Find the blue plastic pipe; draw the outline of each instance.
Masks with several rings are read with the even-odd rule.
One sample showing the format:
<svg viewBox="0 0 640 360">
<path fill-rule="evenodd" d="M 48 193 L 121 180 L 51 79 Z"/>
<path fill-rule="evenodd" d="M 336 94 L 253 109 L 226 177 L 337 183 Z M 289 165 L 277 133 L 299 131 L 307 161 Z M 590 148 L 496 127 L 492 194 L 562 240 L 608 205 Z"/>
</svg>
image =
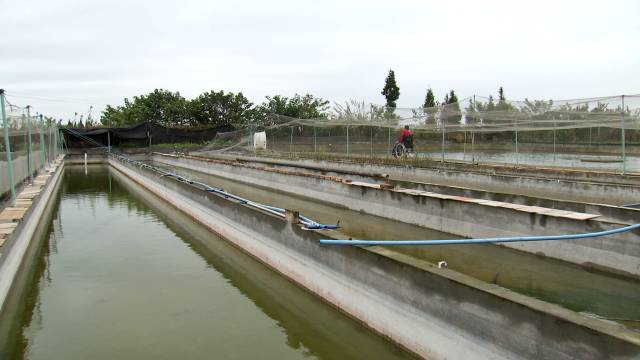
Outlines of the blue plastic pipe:
<svg viewBox="0 0 640 360">
<path fill-rule="evenodd" d="M 629 231 L 640 228 L 640 223 L 615 229 L 590 233 L 561 235 L 539 236 L 509 237 L 470 239 L 427 240 L 400 240 L 396 241 L 392 240 L 342 240 L 324 239 L 320 240 L 320 244 L 331 245 L 342 245 L 371 246 L 381 245 L 388 246 L 396 246 L 409 245 L 413 246 L 418 245 L 450 245 L 473 244 L 498 243 L 534 241 L 567 240 L 598 237 L 605 236 Z"/>
</svg>

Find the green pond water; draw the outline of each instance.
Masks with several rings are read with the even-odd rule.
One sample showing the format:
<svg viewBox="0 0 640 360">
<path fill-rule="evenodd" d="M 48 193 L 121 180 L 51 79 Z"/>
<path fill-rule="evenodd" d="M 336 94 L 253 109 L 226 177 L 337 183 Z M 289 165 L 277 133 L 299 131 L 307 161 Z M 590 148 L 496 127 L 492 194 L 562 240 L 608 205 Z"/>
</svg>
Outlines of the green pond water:
<svg viewBox="0 0 640 360">
<path fill-rule="evenodd" d="M 61 192 L 26 275 L 25 290 L 19 300 L 13 299 L 17 311 L 3 317 L 4 326 L 15 323 L 0 349 L 0 358 L 17 359 L 382 359 L 410 358 L 408 354 L 228 244 L 170 206 L 106 167 L 90 166 L 86 171 L 81 167 L 68 167 L 65 171 Z"/>
</svg>

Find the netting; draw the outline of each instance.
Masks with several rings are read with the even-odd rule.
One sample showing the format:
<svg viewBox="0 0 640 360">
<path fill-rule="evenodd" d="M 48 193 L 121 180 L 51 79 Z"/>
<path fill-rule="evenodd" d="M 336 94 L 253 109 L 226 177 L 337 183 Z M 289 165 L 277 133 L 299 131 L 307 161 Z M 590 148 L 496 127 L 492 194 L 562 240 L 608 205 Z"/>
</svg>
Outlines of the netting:
<svg viewBox="0 0 640 360">
<path fill-rule="evenodd" d="M 299 119 L 278 115 L 270 116 L 257 125 L 257 129 L 267 132 L 267 151 L 292 156 L 301 156 L 376 157 L 389 157 L 402 127 L 408 124 L 414 133 L 414 142 L 417 158 L 445 161 L 467 161 L 477 163 L 493 163 L 597 169 L 640 172 L 640 95 L 565 100 L 506 101 L 477 96 L 466 98 L 455 103 L 428 108 L 404 108 L 386 109 L 381 106 L 352 102 L 345 105 L 337 105 L 327 118 Z"/>
<path fill-rule="evenodd" d="M 60 152 L 60 145 L 57 126 L 44 120 L 42 116 L 33 116 L 29 107 L 17 106 L 2 97 L 0 101 L 4 102 L 4 113 L 0 122 L 0 132 L 2 136 L 0 143 L 0 200 L 15 197 L 15 190 L 24 182 L 32 181 L 39 171 L 52 162 Z"/>
</svg>

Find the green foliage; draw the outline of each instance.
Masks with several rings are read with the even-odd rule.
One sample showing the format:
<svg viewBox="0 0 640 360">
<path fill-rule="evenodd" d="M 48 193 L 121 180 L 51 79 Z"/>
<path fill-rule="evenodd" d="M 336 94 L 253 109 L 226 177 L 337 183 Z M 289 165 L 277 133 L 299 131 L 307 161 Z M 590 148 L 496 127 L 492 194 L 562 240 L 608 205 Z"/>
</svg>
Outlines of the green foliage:
<svg viewBox="0 0 640 360">
<path fill-rule="evenodd" d="M 423 108 L 431 108 L 436 106 L 437 105 L 436 103 L 435 96 L 431 88 L 429 88 L 426 95 L 424 105 L 423 103 Z"/>
<path fill-rule="evenodd" d="M 388 76 L 385 80 L 385 84 L 381 93 L 385 97 L 386 101 L 386 107 L 392 109 L 397 107 L 396 102 L 399 98 L 400 94 L 400 90 L 396 83 L 394 70 L 389 70 Z"/>
<path fill-rule="evenodd" d="M 230 124 L 244 124 L 252 116 L 251 108 L 253 104 L 241 93 L 235 94 L 231 92 L 225 94 L 222 90 L 218 92 L 212 91 L 204 93 L 189 102 L 189 108 L 190 116 L 194 123 L 198 125 L 215 126 Z"/>
<path fill-rule="evenodd" d="M 156 89 L 147 95 L 135 96 L 132 103 L 125 97 L 123 106 L 113 107 L 108 104 L 103 112 L 101 120 L 102 124 L 106 126 L 128 126 L 145 122 L 153 121 L 166 126 L 184 126 L 193 124 L 193 119 L 190 115 L 188 109 L 188 101 L 177 92 L 174 93 L 170 91 L 161 89 Z"/>
<path fill-rule="evenodd" d="M 505 96 L 503 87 L 499 87 L 499 98 L 498 103 L 496 106 L 496 110 L 505 111 L 516 111 L 517 109 L 512 105 L 506 101 L 506 97 Z"/>
<path fill-rule="evenodd" d="M 297 94 L 290 98 L 279 95 L 271 96 L 267 96 L 265 101 L 254 110 L 254 117 L 259 121 L 265 119 L 270 115 L 274 114 L 303 119 L 324 118 L 328 117 L 329 101 L 325 100 L 321 98 L 317 98 L 310 94 L 301 95 Z"/>
<path fill-rule="evenodd" d="M 240 92 L 236 94 L 222 91 L 212 91 L 206 92 L 191 100 L 187 100 L 178 93 L 161 89 L 157 89 L 148 94 L 134 97 L 132 101 L 124 98 L 124 105 L 116 106 L 107 105 L 102 114 L 101 121 L 102 126 L 119 127 L 130 126 L 146 122 L 156 122 L 165 126 L 218 126 L 230 124 L 239 125 L 264 122 L 270 115 L 275 114 L 305 119 L 314 118 L 324 118 L 328 117 L 329 102 L 321 98 L 317 98 L 310 94 L 302 96 L 297 94 L 290 98 L 279 95 L 267 97 L 264 103 L 256 107 Z M 72 127 L 79 124 L 71 123 Z"/>
</svg>

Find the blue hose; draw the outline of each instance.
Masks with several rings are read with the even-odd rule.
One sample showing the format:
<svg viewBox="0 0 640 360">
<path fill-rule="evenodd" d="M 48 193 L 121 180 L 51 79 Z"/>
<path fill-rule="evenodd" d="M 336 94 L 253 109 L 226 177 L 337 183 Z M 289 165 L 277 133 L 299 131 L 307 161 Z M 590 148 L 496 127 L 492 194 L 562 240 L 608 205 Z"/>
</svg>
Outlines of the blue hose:
<svg viewBox="0 0 640 360">
<path fill-rule="evenodd" d="M 597 232 L 581 234 L 555 235 L 545 236 L 508 237 L 494 238 L 466 239 L 432 240 L 403 240 L 399 241 L 389 240 L 342 240 L 324 239 L 320 240 L 320 244 L 331 245 L 345 245 L 368 246 L 384 245 L 385 246 L 412 245 L 450 245 L 473 244 L 498 243 L 534 241 L 565 240 L 588 238 L 605 236 L 629 231 L 640 228 L 640 224 L 636 224 L 615 229 Z"/>
</svg>

